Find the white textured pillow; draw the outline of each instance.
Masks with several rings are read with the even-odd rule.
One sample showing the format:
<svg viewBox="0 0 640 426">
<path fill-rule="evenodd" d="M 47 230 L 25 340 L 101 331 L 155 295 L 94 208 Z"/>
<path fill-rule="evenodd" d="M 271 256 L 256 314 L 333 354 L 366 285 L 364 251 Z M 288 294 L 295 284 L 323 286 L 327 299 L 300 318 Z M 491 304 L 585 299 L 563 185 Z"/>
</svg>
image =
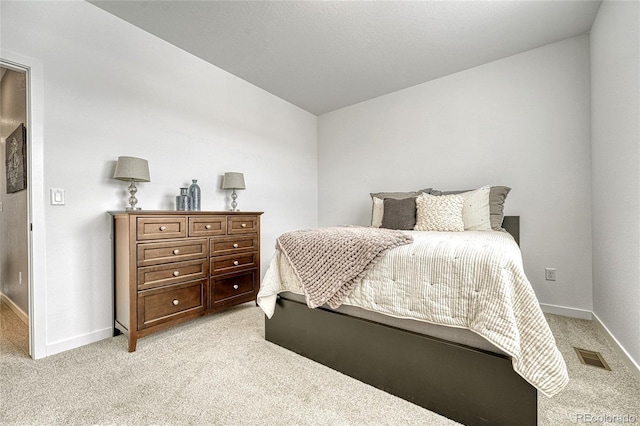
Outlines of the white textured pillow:
<svg viewBox="0 0 640 426">
<path fill-rule="evenodd" d="M 381 227 L 384 211 L 384 200 L 376 197 L 371 197 L 373 198 L 372 213 L 371 226 L 377 228 Z"/>
<path fill-rule="evenodd" d="M 470 231 L 490 231 L 492 230 L 490 218 L 490 206 L 489 202 L 490 198 L 490 186 L 487 185 L 475 190 L 466 192 L 459 194 L 464 198 L 464 202 L 462 212 L 462 218 L 464 225 L 464 229 Z"/>
<path fill-rule="evenodd" d="M 416 200 L 417 209 L 415 230 L 424 231 L 464 231 L 464 223 L 462 217 L 464 198 L 460 195 L 455 194 L 453 195 L 433 196 L 429 194 L 423 193 Z"/>
</svg>

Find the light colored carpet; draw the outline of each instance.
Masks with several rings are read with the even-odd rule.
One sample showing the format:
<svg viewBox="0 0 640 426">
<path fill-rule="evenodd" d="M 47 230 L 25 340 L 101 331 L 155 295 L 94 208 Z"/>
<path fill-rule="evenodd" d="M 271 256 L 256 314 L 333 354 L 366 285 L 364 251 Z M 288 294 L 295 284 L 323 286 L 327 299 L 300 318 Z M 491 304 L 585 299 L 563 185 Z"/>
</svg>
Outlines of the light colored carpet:
<svg viewBox="0 0 640 426">
<path fill-rule="evenodd" d="M 540 395 L 538 399 L 539 425 L 582 424 L 640 424 L 640 382 L 629 371 L 624 363 L 602 335 L 592 321 L 544 314 L 555 336 L 557 345 L 567 365 L 570 381 L 565 389 L 551 399 Z M 611 371 L 581 364 L 575 352 L 574 347 L 600 352 L 611 369 Z M 614 421 L 616 416 L 620 416 L 620 421 Z M 634 421 L 624 421 L 625 417 Z"/>
<path fill-rule="evenodd" d="M 27 355 L 26 328 L 6 305 L 1 304 L 0 365 L 0 425 L 57 424 L 82 425 L 130 424 L 135 425 L 263 424 L 390 425 L 453 425 L 457 423 L 350 378 L 270 343 L 264 340 L 264 318 L 260 309 L 249 303 L 140 339 L 136 353 L 127 353 L 125 336 L 119 336 L 33 362 Z M 569 386 L 555 398 L 539 397 L 539 424 L 544 425 L 576 424 L 576 414 L 605 415 L 633 415 L 640 424 L 640 386 L 590 322 L 549 315 L 548 319 L 567 362 L 571 379 Z M 580 364 L 572 348 L 573 344 L 602 352 L 613 371 L 609 372 Z"/>
</svg>

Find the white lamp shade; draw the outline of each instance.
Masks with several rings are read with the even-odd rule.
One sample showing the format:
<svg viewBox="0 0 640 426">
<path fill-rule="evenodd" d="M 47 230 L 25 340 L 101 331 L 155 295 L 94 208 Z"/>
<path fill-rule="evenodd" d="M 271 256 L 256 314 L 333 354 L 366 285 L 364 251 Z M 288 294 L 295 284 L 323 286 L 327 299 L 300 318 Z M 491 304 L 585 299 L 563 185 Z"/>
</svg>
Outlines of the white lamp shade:
<svg viewBox="0 0 640 426">
<path fill-rule="evenodd" d="M 246 189 L 245 184 L 243 173 L 235 172 L 226 172 L 224 175 L 222 185 L 222 189 L 242 189 L 242 190 Z"/>
<path fill-rule="evenodd" d="M 118 180 L 138 182 L 150 182 L 150 176 L 149 172 L 148 161 L 140 158 L 125 156 L 119 156 L 117 162 L 113 178 Z"/>
</svg>

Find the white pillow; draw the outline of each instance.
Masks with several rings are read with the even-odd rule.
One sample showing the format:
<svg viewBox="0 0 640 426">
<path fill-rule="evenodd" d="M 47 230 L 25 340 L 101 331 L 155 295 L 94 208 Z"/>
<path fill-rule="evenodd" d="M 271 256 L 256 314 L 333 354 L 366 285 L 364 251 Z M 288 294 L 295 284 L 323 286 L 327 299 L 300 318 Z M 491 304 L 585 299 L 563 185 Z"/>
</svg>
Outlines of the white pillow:
<svg viewBox="0 0 640 426">
<path fill-rule="evenodd" d="M 460 195 L 456 194 L 439 196 L 434 196 L 423 192 L 416 200 L 417 209 L 415 230 L 424 231 L 464 231 L 464 223 L 462 217 L 464 198 Z"/>
<path fill-rule="evenodd" d="M 376 197 L 371 197 L 373 198 L 372 213 L 371 226 L 377 228 L 381 227 L 384 211 L 384 200 Z"/>
<path fill-rule="evenodd" d="M 490 186 L 483 186 L 481 188 L 459 194 L 464 198 L 464 202 L 462 212 L 462 217 L 464 225 L 464 230 L 473 231 L 491 231 L 490 208 L 489 202 Z"/>
</svg>

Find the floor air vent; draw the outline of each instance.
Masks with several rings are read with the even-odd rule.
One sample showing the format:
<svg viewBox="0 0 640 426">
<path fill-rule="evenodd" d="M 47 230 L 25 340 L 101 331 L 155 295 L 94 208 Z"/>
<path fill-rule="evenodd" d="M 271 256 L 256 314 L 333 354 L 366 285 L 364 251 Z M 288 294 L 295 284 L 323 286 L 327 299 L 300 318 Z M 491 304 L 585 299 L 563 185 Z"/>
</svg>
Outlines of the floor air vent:
<svg viewBox="0 0 640 426">
<path fill-rule="evenodd" d="M 592 351 L 574 347 L 578 357 L 582 364 L 593 366 L 607 370 L 611 370 L 607 363 L 599 352 Z"/>
</svg>

